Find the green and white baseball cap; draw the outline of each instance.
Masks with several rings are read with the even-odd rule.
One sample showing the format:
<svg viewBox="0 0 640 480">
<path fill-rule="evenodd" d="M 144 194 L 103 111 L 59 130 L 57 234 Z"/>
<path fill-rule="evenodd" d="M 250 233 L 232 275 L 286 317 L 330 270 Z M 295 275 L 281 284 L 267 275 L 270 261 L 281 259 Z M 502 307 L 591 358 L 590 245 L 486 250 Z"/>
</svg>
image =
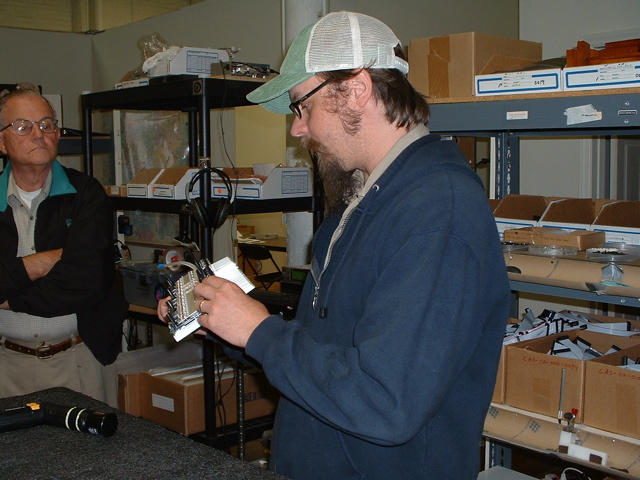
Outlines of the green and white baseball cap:
<svg viewBox="0 0 640 480">
<path fill-rule="evenodd" d="M 247 95 L 247 99 L 253 103 L 260 104 L 266 109 L 279 114 L 290 113 L 289 106 L 290 102 L 289 90 L 320 72 L 362 68 L 384 68 L 395 69 L 408 74 L 408 62 L 395 56 L 394 49 L 400 42 L 391 29 L 379 20 L 363 14 L 343 11 L 328 14 L 303 30 L 292 43 L 281 67 L 279 75 Z"/>
</svg>

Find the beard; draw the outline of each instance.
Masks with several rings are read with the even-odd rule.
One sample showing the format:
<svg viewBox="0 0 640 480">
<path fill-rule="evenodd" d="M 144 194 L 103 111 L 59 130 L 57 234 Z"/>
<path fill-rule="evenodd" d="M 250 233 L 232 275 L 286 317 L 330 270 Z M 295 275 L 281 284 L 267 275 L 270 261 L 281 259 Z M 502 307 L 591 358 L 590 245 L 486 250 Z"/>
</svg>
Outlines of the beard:
<svg viewBox="0 0 640 480">
<path fill-rule="evenodd" d="M 302 147 L 310 151 L 323 185 L 325 205 L 328 214 L 336 213 L 342 210 L 348 201 L 357 191 L 361 186 L 361 182 L 356 174 L 354 175 L 355 170 L 346 170 L 341 160 L 336 156 L 328 151 L 324 145 L 312 139 L 304 139 L 302 142 Z"/>
</svg>

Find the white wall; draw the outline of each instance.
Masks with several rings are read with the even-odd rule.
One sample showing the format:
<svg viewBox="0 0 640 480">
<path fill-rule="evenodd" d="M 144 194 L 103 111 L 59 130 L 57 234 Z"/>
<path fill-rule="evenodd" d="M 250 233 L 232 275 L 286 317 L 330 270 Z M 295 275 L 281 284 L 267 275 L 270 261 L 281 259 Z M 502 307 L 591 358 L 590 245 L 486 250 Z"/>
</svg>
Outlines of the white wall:
<svg viewBox="0 0 640 480">
<path fill-rule="evenodd" d="M 79 128 L 80 120 L 78 98 L 82 91 L 91 89 L 92 82 L 91 73 L 91 43 L 92 37 L 80 34 L 52 32 L 5 28 L 0 28 L 0 42 L 3 46 L 0 56 L 0 84 L 14 84 L 18 82 L 28 81 L 41 85 L 44 94 L 62 94 L 65 127 Z"/>
<path fill-rule="evenodd" d="M 142 53 L 137 46 L 138 39 L 153 33 L 158 33 L 172 45 L 218 48 L 232 46 L 242 48 L 237 56 L 238 60 L 250 62 L 268 63 L 277 70 L 282 60 L 281 15 L 281 0 L 210 0 L 168 14 L 112 29 L 94 37 L 94 74 L 96 90 L 108 89 L 126 73 L 142 62 Z M 335 0 L 329 2 L 330 11 L 353 10 L 379 17 L 394 30 L 405 46 L 411 38 L 426 37 L 473 30 L 513 37 L 517 37 L 517 0 L 450 0 L 446 2 L 439 0 L 399 0 L 392 2 L 381 0 L 360 1 L 356 0 Z M 498 16 L 488 13 L 499 6 L 502 13 Z M 466 15 L 457 15 L 463 10 Z"/>
<path fill-rule="evenodd" d="M 578 41 L 612 32 L 626 31 L 634 28 L 640 37 L 640 2 L 636 0 L 539 0 L 520 0 L 520 39 L 543 42 L 543 59 L 565 56 L 567 49 L 575 48 Z M 591 140 L 526 140 L 521 142 L 521 193 L 556 196 L 591 197 L 592 191 L 590 158 Z"/>
<path fill-rule="evenodd" d="M 543 42 L 543 58 L 547 59 L 566 55 L 566 50 L 574 48 L 579 40 L 589 40 L 607 33 L 624 31 L 628 35 L 628 29 L 636 29 L 636 35 L 627 38 L 639 38 L 640 1 L 635 0 L 520 0 L 520 39 Z M 521 141 L 521 176 L 520 193 L 554 196 L 591 197 L 593 189 L 591 181 L 591 155 L 592 141 L 588 139 L 581 140 L 571 139 L 555 140 L 529 139 Z M 563 300 L 558 303 L 550 303 L 555 299 L 522 293 L 520 297 L 520 315 L 527 306 L 538 315 L 544 307 L 556 309 L 570 307 L 582 310 L 589 310 L 587 302 L 567 301 Z"/>
<path fill-rule="evenodd" d="M 42 85 L 45 93 L 62 94 L 66 125 L 71 128 L 80 128 L 79 95 L 84 91 L 100 91 L 109 89 L 130 71 L 140 66 L 143 60 L 142 51 L 138 44 L 139 40 L 151 34 L 161 34 L 171 45 L 219 48 L 233 46 L 241 49 L 236 58 L 241 61 L 268 63 L 278 70 L 282 59 L 281 22 L 281 0 L 210 0 L 167 14 L 108 30 L 94 36 L 4 28 L 0 28 L 0 41 L 5 46 L 0 54 L 0 83 L 14 83 L 20 81 L 33 81 Z M 432 36 L 472 30 L 517 38 L 518 0 L 399 0 L 392 2 L 381 0 L 336 0 L 328 2 L 330 10 L 353 10 L 379 17 L 390 25 L 405 45 L 412 38 Z M 496 9 L 502 13 L 498 16 L 493 13 Z"/>
<path fill-rule="evenodd" d="M 548 58 L 564 56 L 567 49 L 575 47 L 578 40 L 584 40 L 598 34 L 635 29 L 640 32 L 640 2 L 634 0 L 519 0 L 520 14 L 520 39 L 543 42 L 543 57 Z"/>
</svg>

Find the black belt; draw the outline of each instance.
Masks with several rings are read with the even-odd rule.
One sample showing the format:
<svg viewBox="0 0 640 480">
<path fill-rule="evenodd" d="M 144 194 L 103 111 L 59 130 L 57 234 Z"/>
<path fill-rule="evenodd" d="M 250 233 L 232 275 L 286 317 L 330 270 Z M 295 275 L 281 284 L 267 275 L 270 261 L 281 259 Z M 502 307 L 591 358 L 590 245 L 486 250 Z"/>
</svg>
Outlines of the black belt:
<svg viewBox="0 0 640 480">
<path fill-rule="evenodd" d="M 36 348 L 32 348 L 11 342 L 5 339 L 4 345 L 7 349 L 21 353 L 35 356 L 40 359 L 46 359 L 51 357 L 56 354 L 67 350 L 75 345 L 82 343 L 83 342 L 82 337 L 78 336 L 74 339 L 70 339 L 53 345 L 43 343 Z"/>
</svg>

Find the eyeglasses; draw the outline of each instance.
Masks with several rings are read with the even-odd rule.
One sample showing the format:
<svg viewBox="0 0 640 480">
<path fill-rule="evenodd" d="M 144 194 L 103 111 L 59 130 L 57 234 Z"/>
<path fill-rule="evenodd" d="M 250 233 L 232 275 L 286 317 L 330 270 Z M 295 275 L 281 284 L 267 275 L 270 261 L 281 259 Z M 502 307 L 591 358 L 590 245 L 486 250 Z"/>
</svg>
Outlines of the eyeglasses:
<svg viewBox="0 0 640 480">
<path fill-rule="evenodd" d="M 301 103 L 305 101 L 329 83 L 329 80 L 326 80 L 308 93 L 289 105 L 290 110 L 299 118 L 302 118 L 302 112 L 300 108 Z"/>
<path fill-rule="evenodd" d="M 19 119 L 5 126 L 4 128 L 0 129 L 0 132 L 12 127 L 14 132 L 18 135 L 23 136 L 30 134 L 34 125 L 38 125 L 38 128 L 44 133 L 51 134 L 56 131 L 58 121 L 55 119 L 47 117 L 37 122 L 33 122 L 25 119 Z"/>
</svg>

